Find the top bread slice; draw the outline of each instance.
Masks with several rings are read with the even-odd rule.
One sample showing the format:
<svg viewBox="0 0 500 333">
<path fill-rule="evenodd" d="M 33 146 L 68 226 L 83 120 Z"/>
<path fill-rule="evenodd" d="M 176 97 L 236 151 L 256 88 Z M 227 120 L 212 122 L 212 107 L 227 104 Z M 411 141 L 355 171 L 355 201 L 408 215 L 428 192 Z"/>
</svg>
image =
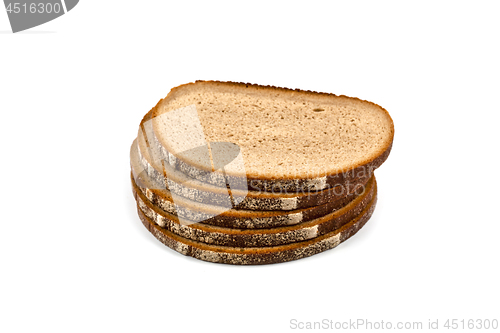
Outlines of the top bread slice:
<svg viewBox="0 0 500 333">
<path fill-rule="evenodd" d="M 228 177 L 245 183 L 249 190 L 271 191 L 277 189 L 288 191 L 321 190 L 362 176 L 367 177 L 386 160 L 391 149 L 394 133 L 393 121 L 386 110 L 376 104 L 355 98 L 330 94 L 240 83 L 208 81 L 199 81 L 174 88 L 152 111 L 154 140 L 162 158 L 176 168 L 199 180 L 221 186 L 228 184 Z M 214 158 L 216 154 L 213 150 L 214 142 L 226 142 L 236 144 L 240 151 L 245 168 L 222 168 Z"/>
</svg>

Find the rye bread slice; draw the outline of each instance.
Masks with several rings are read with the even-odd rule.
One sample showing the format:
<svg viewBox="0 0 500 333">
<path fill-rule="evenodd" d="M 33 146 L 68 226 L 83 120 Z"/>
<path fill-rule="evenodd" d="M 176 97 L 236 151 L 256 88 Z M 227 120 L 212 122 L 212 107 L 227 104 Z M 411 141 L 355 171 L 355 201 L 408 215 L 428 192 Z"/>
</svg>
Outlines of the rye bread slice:
<svg viewBox="0 0 500 333">
<path fill-rule="evenodd" d="M 253 247 L 276 246 L 311 239 L 330 232 L 342 226 L 360 213 L 376 195 L 376 181 L 373 177 L 367 187 L 365 192 L 340 209 L 334 212 L 313 220 L 290 226 L 262 229 L 238 229 L 221 227 L 204 224 L 204 222 L 187 225 L 182 225 L 176 216 L 166 212 L 149 201 L 142 193 L 132 180 L 134 196 L 139 206 L 145 215 L 161 227 L 183 237 L 204 243 L 224 246 L 239 247 Z"/>
<path fill-rule="evenodd" d="M 308 191 L 288 193 L 277 192 L 279 193 L 243 190 L 230 190 L 225 186 L 218 186 L 193 179 L 182 172 L 171 167 L 168 163 L 164 163 L 160 166 L 153 162 L 150 156 L 147 141 L 140 131 L 137 140 L 131 145 L 131 164 L 134 176 L 144 173 L 163 189 L 168 189 L 172 195 L 181 196 L 199 203 L 229 208 L 233 207 L 233 202 L 239 201 L 233 208 L 264 211 L 293 210 L 322 205 L 331 202 L 342 199 L 350 194 L 355 193 L 359 188 L 364 186 L 371 177 L 365 176 L 354 181 L 317 191 Z"/>
<path fill-rule="evenodd" d="M 330 94 L 240 83 L 208 81 L 199 81 L 174 88 L 152 110 L 153 135 L 149 143 L 157 148 L 162 159 L 193 178 L 222 187 L 227 183 L 246 183 L 249 190 L 273 191 L 277 188 L 288 191 L 320 190 L 360 178 L 368 176 L 386 160 L 391 150 L 394 133 L 393 121 L 386 110 L 376 104 L 355 98 Z M 215 154 L 211 146 L 213 142 L 228 142 L 236 144 L 241 150 L 244 168 L 215 170 Z M 184 154 L 192 147 L 206 145 L 196 155 Z"/>
<path fill-rule="evenodd" d="M 311 256 L 333 248 L 337 246 L 355 234 L 362 228 L 372 215 L 376 204 L 376 195 L 367 207 L 356 217 L 338 229 L 313 239 L 300 242 L 277 246 L 269 247 L 261 247 L 251 248 L 210 245 L 204 243 L 193 241 L 175 234 L 165 229 L 160 227 L 144 214 L 141 209 L 137 207 L 139 216 L 143 224 L 157 239 L 170 248 L 184 255 L 209 262 L 242 265 L 252 265 L 277 263 L 290 261 Z"/>
</svg>

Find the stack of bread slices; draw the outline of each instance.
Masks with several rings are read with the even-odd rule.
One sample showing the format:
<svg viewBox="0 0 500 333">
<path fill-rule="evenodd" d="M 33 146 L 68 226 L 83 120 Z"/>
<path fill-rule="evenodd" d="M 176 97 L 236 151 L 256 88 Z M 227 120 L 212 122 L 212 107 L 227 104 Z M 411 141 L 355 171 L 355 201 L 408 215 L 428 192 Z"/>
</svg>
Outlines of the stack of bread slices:
<svg viewBox="0 0 500 333">
<path fill-rule="evenodd" d="M 386 110 L 370 102 L 344 96 L 248 84 L 210 81 L 198 81 L 175 88 L 144 117 L 130 151 L 132 187 L 141 221 L 156 238 L 175 251 L 199 259 L 212 262 L 243 265 L 279 263 L 307 257 L 335 247 L 355 234 L 371 218 L 377 199 L 377 186 L 373 171 L 387 159 L 392 146 L 394 128 L 392 120 Z"/>
</svg>

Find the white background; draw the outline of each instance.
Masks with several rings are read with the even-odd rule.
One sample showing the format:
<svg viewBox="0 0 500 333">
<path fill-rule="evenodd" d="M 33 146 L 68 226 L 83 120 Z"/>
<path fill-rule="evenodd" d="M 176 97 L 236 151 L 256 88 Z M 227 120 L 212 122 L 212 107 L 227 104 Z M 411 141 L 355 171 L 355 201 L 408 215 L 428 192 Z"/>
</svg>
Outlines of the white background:
<svg viewBox="0 0 500 333">
<path fill-rule="evenodd" d="M 292 331 L 290 321 L 344 321 L 364 319 L 374 322 L 423 321 L 439 319 L 441 328 L 446 319 L 500 319 L 498 171 L 500 65 L 499 2 L 355 2 L 264 2 L 98 1 L 82 0 L 69 14 L 25 32 L 12 35 L 5 10 L 0 9 L 0 100 L 1 138 L 0 311 L 0 332 L 283 332 Z M 129 182 L 129 149 L 142 116 L 175 86 L 199 79 L 249 82 L 356 96 L 382 105 L 393 117 L 396 129 L 393 150 L 387 162 L 376 172 L 379 188 L 378 208 L 369 223 L 353 238 L 332 251 L 294 262 L 266 266 L 242 267 L 207 263 L 177 254 L 153 238 L 138 220 Z"/>
</svg>

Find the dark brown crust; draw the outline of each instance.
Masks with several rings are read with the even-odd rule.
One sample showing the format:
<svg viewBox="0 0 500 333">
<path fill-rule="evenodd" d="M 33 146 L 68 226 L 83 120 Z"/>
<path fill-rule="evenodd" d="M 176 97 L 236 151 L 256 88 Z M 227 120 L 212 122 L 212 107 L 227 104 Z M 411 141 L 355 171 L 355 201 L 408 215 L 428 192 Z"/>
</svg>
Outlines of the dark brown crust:
<svg viewBox="0 0 500 333">
<path fill-rule="evenodd" d="M 368 182 L 372 175 L 361 178 L 357 178 L 351 181 L 347 180 L 341 185 L 337 184 L 329 188 L 317 191 L 306 191 L 296 192 L 303 194 L 297 198 L 297 209 L 321 205 L 331 201 L 339 200 L 349 194 L 354 192 L 361 187 L 364 187 L 367 182 Z"/>
<path fill-rule="evenodd" d="M 265 86 L 256 84 L 237 82 L 207 81 L 198 80 L 193 83 L 184 84 L 173 88 L 165 98 L 160 100 L 152 110 L 150 117 L 154 117 L 158 116 L 157 109 L 161 102 L 165 100 L 174 98 L 176 94 L 185 88 L 189 88 L 198 84 L 215 86 L 220 87 L 228 87 L 240 89 L 251 87 L 258 89 L 273 90 L 277 92 L 288 93 L 293 92 L 298 93 L 304 96 L 315 98 L 319 97 L 328 99 L 335 98 L 344 99 L 350 101 L 356 101 L 369 104 L 378 108 L 384 113 L 390 122 L 391 128 L 391 135 L 385 148 L 380 153 L 371 159 L 357 165 L 354 165 L 347 170 L 342 170 L 334 174 L 318 174 L 318 177 L 327 176 L 327 185 L 333 186 L 349 179 L 354 180 L 358 174 L 362 173 L 371 177 L 372 172 L 382 164 L 386 160 L 390 153 L 394 136 L 394 123 L 387 110 L 372 102 L 353 97 L 349 97 L 344 95 L 337 95 L 330 93 L 318 92 L 307 90 L 283 88 L 269 85 Z M 306 183 L 310 179 L 298 179 L 294 177 L 270 177 L 263 175 L 256 177 L 247 174 L 248 190 L 255 190 L 268 191 L 273 187 L 274 181 L 278 180 L 296 179 L 299 181 L 298 190 L 305 187 L 299 183 Z M 293 188 L 288 189 L 293 191 Z"/>
<path fill-rule="evenodd" d="M 174 250 L 187 256 L 206 261 L 229 264 L 248 265 L 270 264 L 290 261 L 311 256 L 335 247 L 339 244 L 351 237 L 359 231 L 370 218 L 375 208 L 376 202 L 376 197 L 374 197 L 371 203 L 355 218 L 337 230 L 314 239 L 290 244 L 271 247 L 251 248 L 240 248 L 209 245 L 183 238 L 159 227 L 143 214 L 138 206 L 138 213 L 141 220 L 145 227 L 159 240 L 164 244 Z"/>
<path fill-rule="evenodd" d="M 363 188 L 372 175 L 365 175 L 353 180 L 347 179 L 340 185 L 317 191 L 305 191 L 289 193 L 285 193 L 281 196 L 276 193 L 256 191 L 248 191 L 245 198 L 236 208 L 241 209 L 265 211 L 280 210 L 286 210 L 281 207 L 282 203 L 279 199 L 288 198 L 296 198 L 296 206 L 292 209 L 299 209 L 322 205 L 332 201 L 342 200 L 348 195 L 354 192 L 359 188 Z M 206 204 L 218 205 L 218 201 L 220 200 L 220 196 L 212 192 L 208 189 L 198 189 L 198 194 L 192 198 L 195 201 Z M 158 172 L 157 175 L 162 178 L 166 176 L 171 184 L 175 184 L 175 178 L 169 178 L 169 176 Z M 161 190 L 153 190 L 157 195 L 161 195 Z M 134 168 L 133 163 L 131 163 L 132 170 Z M 167 181 L 161 182 L 167 184 Z M 206 184 L 210 186 L 214 185 Z M 182 195 L 182 193 L 176 193 Z"/>
<path fill-rule="evenodd" d="M 330 201 L 321 205 L 289 211 L 245 211 L 246 214 L 241 214 L 242 211 L 237 209 L 231 209 L 209 219 L 203 221 L 204 224 L 229 228 L 243 229 L 247 228 L 254 229 L 260 229 L 272 227 L 286 226 L 292 224 L 287 220 L 282 217 L 292 214 L 301 214 L 302 217 L 301 222 L 306 222 L 328 214 L 343 207 L 349 203 L 363 192 L 354 192 L 337 200 Z M 167 193 L 159 190 L 150 190 L 153 195 L 150 201 L 155 205 L 161 208 L 161 204 L 160 200 L 166 200 L 173 202 L 172 198 L 162 194 Z M 253 224 L 245 224 L 240 221 L 252 218 L 249 214 L 254 214 L 256 218 L 265 218 L 270 219 L 269 224 L 265 225 Z M 131 179 L 133 190 L 140 192 L 146 197 L 144 193 L 145 189 L 137 185 L 131 172 Z M 183 208 L 196 210 L 196 208 L 187 206 Z M 361 187 L 364 192 L 368 183 Z M 248 225 L 252 225 L 250 228 Z"/>
<path fill-rule="evenodd" d="M 162 217 L 165 224 L 162 228 L 166 229 L 178 235 L 192 240 L 210 244 L 234 247 L 253 247 L 274 246 L 302 241 L 323 235 L 339 228 L 356 216 L 368 205 L 376 194 L 376 182 L 373 177 L 373 181 L 369 183 L 365 193 L 361 195 L 344 207 L 336 211 L 314 220 L 290 226 L 279 227 L 266 229 L 238 229 L 221 227 L 208 225 L 204 223 L 197 223 L 186 226 L 181 226 L 177 217 L 162 210 L 149 201 L 141 192 L 139 189 L 133 186 L 133 190 L 134 196 L 144 213 L 151 218 L 156 215 Z"/>
</svg>

